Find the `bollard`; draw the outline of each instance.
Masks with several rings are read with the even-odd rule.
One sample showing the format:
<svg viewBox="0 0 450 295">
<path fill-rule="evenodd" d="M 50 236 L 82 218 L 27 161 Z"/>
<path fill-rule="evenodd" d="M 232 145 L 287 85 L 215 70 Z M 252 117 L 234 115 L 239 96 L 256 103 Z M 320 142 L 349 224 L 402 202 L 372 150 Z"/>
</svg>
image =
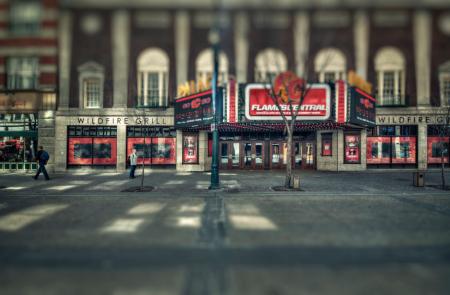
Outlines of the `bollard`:
<svg viewBox="0 0 450 295">
<path fill-rule="evenodd" d="M 417 187 L 424 187 L 425 185 L 425 172 L 423 171 L 418 171 L 413 173 L 413 185 Z"/>
<path fill-rule="evenodd" d="M 299 189 L 300 187 L 300 177 L 297 175 L 295 175 L 291 177 L 291 187 L 295 189 Z"/>
</svg>

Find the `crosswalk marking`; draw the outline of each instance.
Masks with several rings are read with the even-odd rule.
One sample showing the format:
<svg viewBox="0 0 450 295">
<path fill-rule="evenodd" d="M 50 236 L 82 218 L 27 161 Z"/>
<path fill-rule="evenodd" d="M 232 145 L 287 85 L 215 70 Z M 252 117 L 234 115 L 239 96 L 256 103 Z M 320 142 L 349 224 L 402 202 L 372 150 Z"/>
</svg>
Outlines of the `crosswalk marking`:
<svg viewBox="0 0 450 295">
<path fill-rule="evenodd" d="M 230 204 L 227 205 L 229 212 L 229 219 L 231 223 L 236 229 L 243 230 L 275 230 L 279 227 L 268 218 L 262 215 L 258 207 L 252 204 Z"/>
<path fill-rule="evenodd" d="M 60 185 L 58 186 L 54 186 L 46 188 L 46 190 L 51 190 L 62 191 L 70 189 L 75 187 L 75 185 Z"/>
<path fill-rule="evenodd" d="M 112 223 L 100 229 L 100 232 L 107 233 L 127 233 L 136 232 L 143 223 L 150 224 L 152 215 L 160 211 L 164 208 L 166 204 L 157 202 L 145 202 L 137 205 L 129 209 L 125 214 L 125 216 L 114 220 Z M 137 218 L 138 215 L 141 218 Z"/>
<path fill-rule="evenodd" d="M 56 213 L 70 206 L 66 204 L 48 204 L 46 205 L 40 205 L 32 207 L 16 212 L 0 217 L 0 231 L 8 231 L 10 232 L 19 230 L 32 223 L 48 216 Z"/>
<path fill-rule="evenodd" d="M 136 206 L 129 209 L 128 214 L 131 215 L 135 215 L 152 214 L 156 213 L 160 211 L 164 208 L 165 204 L 154 202 L 150 202 L 148 203 L 142 203 Z"/>
<path fill-rule="evenodd" d="M 100 190 L 105 191 L 116 190 L 119 188 L 116 188 L 122 186 L 130 181 L 126 180 L 117 180 L 115 181 L 110 181 L 104 182 L 94 186 L 88 188 L 88 190 L 92 191 L 93 190 Z"/>
<path fill-rule="evenodd" d="M 13 191 L 17 190 L 20 190 L 28 188 L 29 187 L 21 186 L 13 186 L 4 188 L 6 190 L 15 190 Z"/>
<path fill-rule="evenodd" d="M 118 232 L 127 233 L 136 232 L 139 226 L 144 222 L 144 218 L 120 218 L 115 220 L 112 224 L 102 229 L 102 232 Z"/>
</svg>

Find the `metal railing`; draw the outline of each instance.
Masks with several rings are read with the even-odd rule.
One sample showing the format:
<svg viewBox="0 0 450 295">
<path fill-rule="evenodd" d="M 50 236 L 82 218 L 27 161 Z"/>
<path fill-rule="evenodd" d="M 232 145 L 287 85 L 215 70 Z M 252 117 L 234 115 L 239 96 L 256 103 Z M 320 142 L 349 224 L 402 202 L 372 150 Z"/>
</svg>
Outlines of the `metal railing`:
<svg viewBox="0 0 450 295">
<path fill-rule="evenodd" d="M 384 96 L 377 95 L 376 97 L 377 101 L 377 106 L 384 107 L 403 107 L 407 105 L 407 102 L 409 97 L 407 96 L 399 96 L 401 95 L 393 96 L 388 96 L 384 95 Z"/>
<path fill-rule="evenodd" d="M 136 98 L 136 107 L 139 108 L 166 108 L 169 106 L 168 101 L 169 101 L 168 97 L 163 98 L 163 100 L 161 104 L 159 98 L 155 100 L 154 98 L 147 97 L 147 98 L 144 96 L 139 96 L 137 97 Z"/>
</svg>

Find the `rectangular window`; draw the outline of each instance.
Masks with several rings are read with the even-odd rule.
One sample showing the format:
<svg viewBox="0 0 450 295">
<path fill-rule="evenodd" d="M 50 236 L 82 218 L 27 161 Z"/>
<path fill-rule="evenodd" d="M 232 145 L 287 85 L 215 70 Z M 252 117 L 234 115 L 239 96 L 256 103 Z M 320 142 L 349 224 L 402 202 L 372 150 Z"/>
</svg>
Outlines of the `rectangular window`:
<svg viewBox="0 0 450 295">
<path fill-rule="evenodd" d="M 10 30 L 12 34 L 17 35 L 32 35 L 38 33 L 40 28 L 41 16 L 41 7 L 39 1 L 11 1 L 10 16 Z"/>
<path fill-rule="evenodd" d="M 159 84 L 159 74 L 157 73 L 148 73 L 147 78 L 147 88 L 148 106 L 152 107 L 159 106 L 160 89 Z"/>
<path fill-rule="evenodd" d="M 428 150 L 428 164 L 441 164 L 443 160 L 444 163 L 449 163 L 449 148 L 450 138 L 448 137 L 433 136 L 429 136 L 427 140 Z"/>
<path fill-rule="evenodd" d="M 383 92 L 382 94 L 383 98 L 382 103 L 383 101 L 383 105 L 392 105 L 396 104 L 395 93 L 395 73 L 393 72 L 384 72 L 383 79 Z"/>
<path fill-rule="evenodd" d="M 100 79 L 92 78 L 88 79 L 86 79 L 82 82 L 84 82 L 83 88 L 84 94 L 83 92 L 84 103 L 86 108 L 99 108 L 100 106 L 101 94 L 100 83 Z"/>
<path fill-rule="evenodd" d="M 323 134 L 322 135 L 322 156 L 332 156 L 332 133 L 325 133 Z"/>
<path fill-rule="evenodd" d="M 7 89 L 14 90 L 25 90 L 36 89 L 38 85 L 38 67 L 39 63 L 38 58 L 34 57 L 11 57 L 7 59 Z"/>
<path fill-rule="evenodd" d="M 441 83 L 441 90 L 442 102 L 447 105 L 450 105 L 450 76 L 445 76 L 447 77 L 442 78 Z"/>
</svg>

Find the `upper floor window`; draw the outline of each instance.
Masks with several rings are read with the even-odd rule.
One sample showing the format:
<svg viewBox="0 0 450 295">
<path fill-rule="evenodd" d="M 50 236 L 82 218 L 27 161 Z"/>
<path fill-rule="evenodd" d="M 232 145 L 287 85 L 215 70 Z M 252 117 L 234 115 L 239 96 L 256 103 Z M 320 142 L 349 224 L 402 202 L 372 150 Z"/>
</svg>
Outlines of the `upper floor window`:
<svg viewBox="0 0 450 295">
<path fill-rule="evenodd" d="M 138 89 L 138 94 L 137 105 L 141 107 L 166 107 L 168 104 L 168 83 L 169 63 L 169 59 L 166 53 L 162 50 L 158 48 L 150 48 L 145 50 L 139 55 L 137 63 L 138 71 L 137 75 Z"/>
<path fill-rule="evenodd" d="M 104 68 L 100 64 L 93 62 L 88 62 L 78 67 L 79 75 L 79 93 L 80 105 L 84 108 L 101 108 L 103 105 L 103 96 L 104 74 Z"/>
<path fill-rule="evenodd" d="M 440 94 L 440 105 L 443 106 L 450 106 L 450 61 L 447 61 L 439 67 L 439 72 Z"/>
<path fill-rule="evenodd" d="M 205 86 L 210 84 L 212 80 L 213 66 L 213 53 L 212 49 L 205 49 L 199 54 L 196 60 L 196 79 L 197 83 L 201 82 Z M 219 58 L 218 84 L 224 84 L 228 79 L 228 58 L 224 52 L 219 52 Z"/>
<path fill-rule="evenodd" d="M 10 16 L 10 29 L 12 34 L 19 35 L 24 35 L 35 34 L 39 31 L 40 27 L 41 17 L 41 6 L 39 1 L 11 1 Z"/>
<path fill-rule="evenodd" d="M 346 59 L 344 55 L 340 50 L 332 48 L 327 48 L 319 51 L 316 56 L 314 62 L 315 71 L 317 75 L 319 82 L 333 82 L 337 80 L 345 80 L 346 66 Z"/>
<path fill-rule="evenodd" d="M 39 71 L 38 66 L 39 66 L 39 62 L 38 58 L 34 57 L 11 57 L 7 59 L 7 89 L 14 90 L 23 90 L 36 89 L 38 86 Z"/>
<path fill-rule="evenodd" d="M 403 105 L 405 104 L 405 60 L 403 54 L 398 49 L 391 47 L 385 47 L 378 51 L 375 57 L 375 70 L 377 74 L 377 103 L 382 106 Z"/>
<path fill-rule="evenodd" d="M 269 48 L 260 52 L 256 55 L 255 62 L 255 81 L 260 82 L 271 83 L 279 73 L 283 72 L 287 70 L 287 59 L 285 55 L 281 50 Z"/>
</svg>

